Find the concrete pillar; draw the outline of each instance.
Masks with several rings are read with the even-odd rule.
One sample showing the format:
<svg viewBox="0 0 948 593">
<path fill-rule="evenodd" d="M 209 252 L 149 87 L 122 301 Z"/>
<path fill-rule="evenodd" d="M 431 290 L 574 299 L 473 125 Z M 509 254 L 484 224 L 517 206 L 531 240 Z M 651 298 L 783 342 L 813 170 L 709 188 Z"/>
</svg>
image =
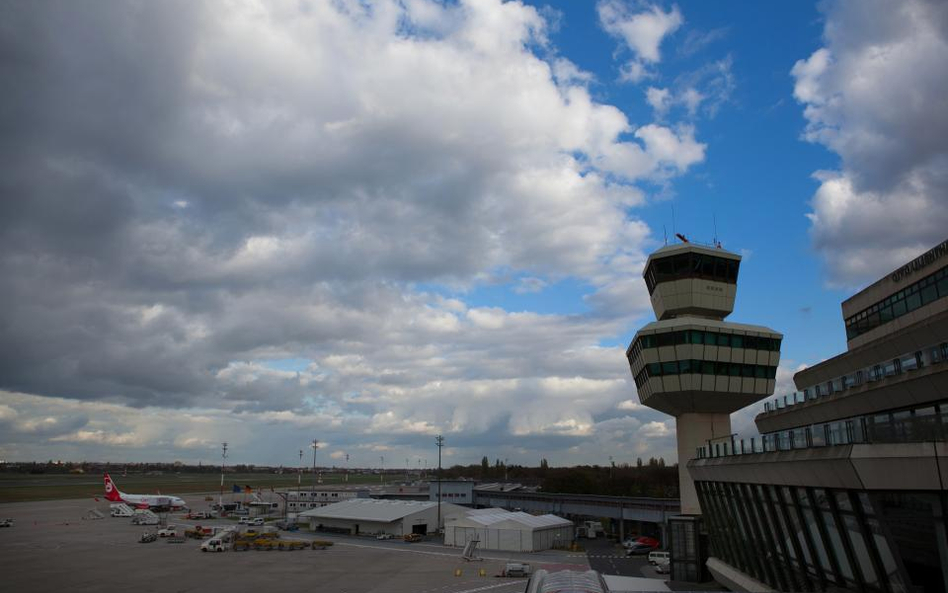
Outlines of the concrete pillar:
<svg viewBox="0 0 948 593">
<path fill-rule="evenodd" d="M 730 415 L 726 413 L 686 413 L 676 417 L 681 509 L 681 514 L 688 515 L 701 515 L 701 510 L 693 480 L 687 468 L 687 462 L 696 457 L 696 449 L 703 445 L 707 445 L 709 440 L 727 437 L 731 435 Z"/>
</svg>

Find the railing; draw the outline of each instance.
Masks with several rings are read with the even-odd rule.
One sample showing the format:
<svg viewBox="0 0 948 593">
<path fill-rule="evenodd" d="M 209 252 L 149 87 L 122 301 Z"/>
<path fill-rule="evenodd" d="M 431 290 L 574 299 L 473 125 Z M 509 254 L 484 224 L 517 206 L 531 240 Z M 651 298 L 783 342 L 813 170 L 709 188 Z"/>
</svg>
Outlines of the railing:
<svg viewBox="0 0 948 593">
<path fill-rule="evenodd" d="M 713 440 L 697 449 L 697 458 L 701 459 L 842 445 L 948 441 L 948 418 L 943 418 L 934 407 L 929 407 L 930 413 L 919 414 L 918 410 L 859 417 L 793 429 L 746 439 L 728 438 Z M 948 406 L 941 406 L 944 412 L 948 414 Z"/>
</svg>

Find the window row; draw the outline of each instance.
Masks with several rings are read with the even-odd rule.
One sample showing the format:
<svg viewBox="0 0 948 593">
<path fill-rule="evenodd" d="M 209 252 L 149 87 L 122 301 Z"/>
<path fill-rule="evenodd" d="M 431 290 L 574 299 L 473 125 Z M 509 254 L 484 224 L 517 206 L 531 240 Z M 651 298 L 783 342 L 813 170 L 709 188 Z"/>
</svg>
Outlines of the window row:
<svg viewBox="0 0 948 593">
<path fill-rule="evenodd" d="M 886 522 L 890 520 L 883 511 L 878 499 L 865 492 L 784 486 L 714 482 L 697 482 L 696 486 L 709 534 L 713 554 L 777 590 L 808 591 L 830 591 L 840 589 L 902 593 L 932 574 L 912 574 L 899 556 L 900 546 Z M 925 525 L 936 519 L 930 507 L 914 511 L 911 519 Z M 934 589 L 944 591 L 943 584 Z"/>
<path fill-rule="evenodd" d="M 845 322 L 848 341 L 852 339 L 936 300 L 948 296 L 948 266 L 908 286 L 902 290 L 850 317 Z"/>
<path fill-rule="evenodd" d="M 697 330 L 682 330 L 671 332 L 643 335 L 634 341 L 626 353 L 630 363 L 637 359 L 643 349 L 681 345 L 703 345 L 780 352 L 781 339 L 762 336 L 755 336 Z"/>
<path fill-rule="evenodd" d="M 654 291 L 656 285 L 663 282 L 688 278 L 698 278 L 736 284 L 739 271 L 739 261 L 700 253 L 686 253 L 677 255 L 653 259 L 646 270 L 645 278 L 650 294 Z"/>
<path fill-rule="evenodd" d="M 831 380 L 805 388 L 802 393 L 802 401 L 815 399 L 861 386 L 868 382 L 873 382 L 923 368 L 932 365 L 940 364 L 948 360 L 948 341 L 912 352 L 906 353 L 890 360 L 884 361 L 855 370 L 843 376 L 837 377 Z M 772 406 L 769 402 L 765 404 L 765 411 L 771 411 L 788 405 L 785 395 L 782 407 L 778 398 Z M 790 405 L 801 402 L 797 401 L 798 397 L 794 395 Z"/>
<path fill-rule="evenodd" d="M 686 374 L 695 374 L 725 376 L 765 379 L 775 379 L 777 367 L 771 366 L 687 359 L 688 360 L 673 361 L 647 364 L 635 377 L 636 386 L 640 387 L 646 383 L 649 378 L 654 377 L 668 376 Z"/>
</svg>

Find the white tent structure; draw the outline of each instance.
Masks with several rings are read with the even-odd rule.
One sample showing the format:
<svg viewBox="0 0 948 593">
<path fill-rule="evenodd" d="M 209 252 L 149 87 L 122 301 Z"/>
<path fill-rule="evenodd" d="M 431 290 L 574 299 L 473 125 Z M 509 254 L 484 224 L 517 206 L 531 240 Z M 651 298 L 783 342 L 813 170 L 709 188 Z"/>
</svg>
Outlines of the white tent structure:
<svg viewBox="0 0 948 593">
<path fill-rule="evenodd" d="M 522 552 L 539 551 L 568 545 L 574 539 L 574 524 L 570 521 L 550 514 L 537 516 L 522 512 L 510 512 L 503 509 L 492 508 L 470 511 L 466 514 L 448 519 L 445 525 L 445 545 L 463 547 L 470 541 L 479 540 L 478 547 L 483 549 Z"/>
</svg>

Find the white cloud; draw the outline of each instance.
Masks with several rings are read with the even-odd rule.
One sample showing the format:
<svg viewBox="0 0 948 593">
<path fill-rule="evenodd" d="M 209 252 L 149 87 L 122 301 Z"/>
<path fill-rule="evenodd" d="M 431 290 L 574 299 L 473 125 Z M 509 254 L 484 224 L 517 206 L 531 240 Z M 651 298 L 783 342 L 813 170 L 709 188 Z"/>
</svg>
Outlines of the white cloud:
<svg viewBox="0 0 948 593">
<path fill-rule="evenodd" d="M 601 0 L 596 4 L 601 25 L 611 35 L 619 39 L 633 53 L 633 59 L 623 65 L 621 79 L 630 82 L 637 82 L 650 75 L 646 66 L 660 62 L 660 47 L 662 40 L 680 27 L 684 20 L 676 5 L 668 13 L 656 5 L 647 5 L 645 10 L 634 12 L 632 6 L 621 0 Z"/>
<path fill-rule="evenodd" d="M 0 99 L 17 118 L 0 141 L 5 154 L 17 155 L 1 204 L 20 204 L 0 218 L 0 271 L 9 281 L 0 297 L 0 320 L 4 325 L 0 376 L 24 393 L 0 407 L 0 422 L 19 427 L 0 445 L 46 458 L 54 444 L 78 458 L 129 456 L 201 460 L 225 439 L 248 461 L 295 464 L 293 453 L 317 433 L 338 451 L 357 451 L 368 434 L 377 450 L 425 451 L 434 432 L 470 435 L 459 456 L 487 447 L 527 446 L 581 458 L 595 453 L 599 430 L 632 391 L 622 349 L 600 347 L 603 338 L 620 335 L 649 305 L 639 277 L 650 230 L 633 212 L 646 198 L 637 183 L 681 175 L 703 160 L 706 149 L 689 126 L 633 125 L 619 108 L 597 101 L 586 87 L 593 78 L 553 51 L 542 14 L 522 3 L 490 1 L 450 3 L 414 1 L 362 4 L 273 2 L 220 7 L 204 4 L 48 8 L 40 2 L 11 16 L 9 46 L 31 57 L 9 71 L 9 82 L 24 92 Z M 468 303 L 468 291 L 502 276 L 519 280 L 511 289 L 533 292 L 565 277 L 587 287 L 588 316 L 514 312 Z M 653 9 L 631 19 L 636 58 L 654 65 L 662 38 L 680 25 L 680 12 Z M 298 372 L 272 368 L 268 362 L 294 357 L 313 362 Z M 143 38 L 126 35 L 128 23 L 142 24 Z M 254 449 L 256 434 L 268 434 L 266 447 Z M 650 420 L 658 414 L 623 407 Z"/>
<path fill-rule="evenodd" d="M 828 264 L 830 283 L 849 286 L 872 280 L 944 239 L 948 221 L 945 197 L 948 193 L 948 119 L 938 116 L 948 111 L 948 78 L 944 74 L 944 65 L 948 60 L 948 7 L 944 3 L 915 0 L 900 3 L 839 1 L 825 4 L 824 46 L 795 64 L 791 72 L 795 80 L 794 95 L 803 106 L 807 122 L 804 138 L 824 145 L 841 157 L 841 170 L 817 174 L 820 186 L 813 198 L 810 216 L 812 238 Z M 869 15 L 886 14 L 886 18 L 867 20 Z"/>
</svg>

